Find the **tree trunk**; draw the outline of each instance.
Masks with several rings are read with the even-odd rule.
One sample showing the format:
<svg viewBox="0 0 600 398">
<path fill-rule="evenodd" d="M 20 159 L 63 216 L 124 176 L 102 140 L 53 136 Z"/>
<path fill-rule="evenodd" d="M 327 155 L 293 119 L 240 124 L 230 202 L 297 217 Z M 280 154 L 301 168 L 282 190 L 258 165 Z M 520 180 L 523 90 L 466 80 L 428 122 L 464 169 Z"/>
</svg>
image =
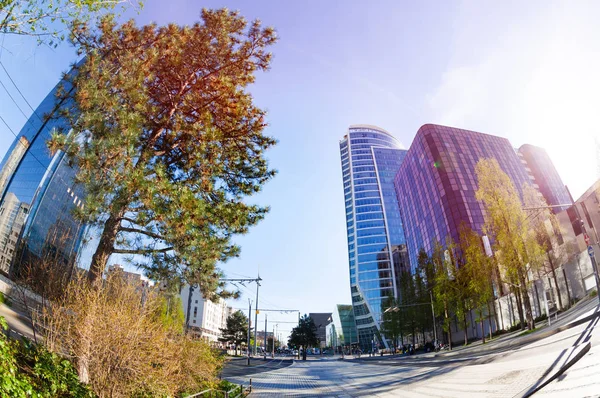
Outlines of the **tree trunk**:
<svg viewBox="0 0 600 398">
<path fill-rule="evenodd" d="M 532 311 L 531 304 L 529 297 L 529 293 L 527 289 L 525 274 L 521 268 L 518 273 L 520 281 L 522 298 L 525 310 L 525 313 L 527 321 L 527 325 L 529 330 L 533 330 L 535 327 Z"/>
<path fill-rule="evenodd" d="M 521 288 L 517 288 L 519 289 L 515 289 L 515 297 L 518 315 L 519 315 L 519 325 L 521 330 L 524 330 L 525 324 L 525 319 L 524 315 L 522 302 L 521 297 L 522 299 L 521 292 Z"/>
<path fill-rule="evenodd" d="M 571 306 L 572 299 L 571 301 L 571 296 L 569 288 L 568 281 L 565 269 L 563 266 L 562 270 L 565 281 L 565 286 L 567 294 L 568 302 L 567 308 Z"/>
<path fill-rule="evenodd" d="M 464 336 L 464 344 L 465 346 L 468 345 L 468 323 L 467 319 L 466 312 L 463 312 L 463 318 Z"/>
<path fill-rule="evenodd" d="M 490 306 L 490 301 L 487 302 L 488 314 L 488 321 L 490 328 L 490 334 L 489 339 L 491 340 L 493 337 L 493 330 L 494 328 L 492 322 L 493 319 L 495 323 L 495 327 L 496 331 L 498 330 L 497 315 L 494 305 Z M 493 313 L 491 309 L 492 308 L 494 309 Z"/>
<path fill-rule="evenodd" d="M 451 326 L 451 322 L 449 322 L 448 311 L 447 303 L 445 300 L 444 303 L 445 318 L 448 329 L 448 342 L 449 348 L 451 351 L 452 347 L 452 341 Z"/>
<path fill-rule="evenodd" d="M 557 294 L 559 309 L 562 310 L 563 308 L 561 294 L 555 269 L 554 265 L 549 252 L 547 252 L 547 255 L 551 269 L 552 274 L 555 284 L 555 286 Z"/>
<path fill-rule="evenodd" d="M 121 219 L 126 211 L 125 206 L 120 206 L 114 205 L 117 209 L 105 222 L 103 231 L 97 248 L 92 258 L 90 269 L 88 273 L 88 279 L 91 284 L 94 284 L 101 280 L 107 264 L 108 260 L 114 249 L 114 244 L 119 230 Z"/>
<path fill-rule="evenodd" d="M 485 338 L 484 320 L 483 314 L 483 310 L 480 315 L 480 321 L 482 336 L 482 342 L 484 345 L 486 341 Z M 491 328 L 490 329 L 491 331 Z"/>
</svg>

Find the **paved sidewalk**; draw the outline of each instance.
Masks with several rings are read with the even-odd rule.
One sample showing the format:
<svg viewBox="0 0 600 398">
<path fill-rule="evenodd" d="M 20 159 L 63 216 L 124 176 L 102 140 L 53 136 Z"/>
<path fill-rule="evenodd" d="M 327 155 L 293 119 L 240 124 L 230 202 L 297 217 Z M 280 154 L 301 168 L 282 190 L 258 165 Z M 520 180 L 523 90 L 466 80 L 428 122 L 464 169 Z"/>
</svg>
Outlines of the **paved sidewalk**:
<svg viewBox="0 0 600 398">
<path fill-rule="evenodd" d="M 253 397 L 278 397 L 282 396 L 303 397 L 358 397 L 362 396 L 423 398 L 428 397 L 519 397 L 557 372 L 561 366 L 576 356 L 583 345 L 600 340 L 600 333 L 593 321 L 572 328 L 511 351 L 473 356 L 466 362 L 459 362 L 454 358 L 441 358 L 424 362 L 420 361 L 367 361 L 315 360 L 295 363 L 290 367 L 251 376 L 254 389 Z M 586 355 L 587 367 L 579 367 L 577 362 L 573 368 L 572 378 L 568 372 L 565 380 L 572 384 L 563 384 L 571 388 L 598 369 L 599 356 Z M 570 393 L 566 396 L 572 397 L 586 396 L 586 391 L 600 391 L 600 380 L 596 377 L 588 379 L 588 390 L 579 389 L 576 395 Z M 553 382 L 538 393 L 546 393 L 552 396 L 565 396 L 566 390 Z M 248 383 L 247 378 L 231 379 L 237 383 Z"/>
</svg>

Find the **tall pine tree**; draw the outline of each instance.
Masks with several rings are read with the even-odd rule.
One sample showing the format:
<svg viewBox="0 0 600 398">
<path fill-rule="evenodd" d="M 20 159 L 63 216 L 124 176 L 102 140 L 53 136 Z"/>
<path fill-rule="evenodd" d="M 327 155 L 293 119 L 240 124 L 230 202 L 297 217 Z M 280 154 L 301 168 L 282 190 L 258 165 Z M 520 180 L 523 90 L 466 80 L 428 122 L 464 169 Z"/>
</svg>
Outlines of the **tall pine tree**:
<svg viewBox="0 0 600 398">
<path fill-rule="evenodd" d="M 268 167 L 264 152 L 277 141 L 263 134 L 266 125 L 265 112 L 257 107 L 247 89 L 255 80 L 255 72 L 268 69 L 272 55 L 266 49 L 277 41 L 273 28 L 262 28 L 259 20 L 248 24 L 236 11 L 204 9 L 201 14 L 201 21 L 191 26 L 136 26 L 132 20 L 119 27 L 111 17 L 103 18 L 96 31 L 79 24 L 73 31 L 73 42 L 84 58 L 66 78 L 67 83 L 61 95 L 71 100 L 63 112 L 74 134 L 55 133 L 49 143 L 50 150 L 65 149 L 78 170 L 77 181 L 87 189 L 85 205 L 78 215 L 85 221 L 100 228 L 102 232 L 90 267 L 89 278 L 92 283 L 100 278 L 111 254 L 132 255 L 135 262 L 154 279 L 183 279 L 188 283 L 199 286 L 205 297 L 213 298 L 220 285 L 217 263 L 239 254 L 239 248 L 231 242 L 232 235 L 245 233 L 265 216 L 269 208 L 245 203 L 243 199 L 257 192 L 276 172 Z"/>
</svg>

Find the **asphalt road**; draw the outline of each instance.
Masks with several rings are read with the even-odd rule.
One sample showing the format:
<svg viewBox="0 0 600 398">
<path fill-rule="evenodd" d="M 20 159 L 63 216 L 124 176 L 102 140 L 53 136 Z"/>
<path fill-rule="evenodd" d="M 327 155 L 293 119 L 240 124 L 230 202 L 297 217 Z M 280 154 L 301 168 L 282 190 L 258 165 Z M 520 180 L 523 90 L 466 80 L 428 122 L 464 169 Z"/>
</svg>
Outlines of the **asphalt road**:
<svg viewBox="0 0 600 398">
<path fill-rule="evenodd" d="M 542 388 L 533 396 L 566 397 L 600 397 L 600 380 L 597 376 L 600 372 L 600 318 L 596 317 L 577 326 L 551 334 L 554 328 L 584 317 L 596 309 L 596 301 L 584 302 L 561 317 L 552 326 L 524 336 L 504 336 L 489 344 L 469 347 L 440 355 L 432 353 L 416 356 L 363 358 L 359 360 L 314 359 L 306 362 L 298 361 L 286 368 L 252 374 L 255 397 L 316 397 L 320 396 L 351 397 L 359 396 L 423 398 L 428 397 L 522 397 L 538 388 Z M 248 376 L 234 377 L 227 378 L 232 382 L 248 383 Z M 557 378 L 558 372 L 576 359 L 580 360 Z M 585 350 L 589 342 L 592 348 L 589 352 Z"/>
<path fill-rule="evenodd" d="M 293 364 L 293 358 L 289 357 L 276 357 L 273 359 L 251 358 L 249 367 L 247 364 L 247 358 L 234 358 L 227 360 L 227 361 L 221 373 L 221 378 L 226 379 L 234 377 L 241 377 L 284 368 Z"/>
</svg>

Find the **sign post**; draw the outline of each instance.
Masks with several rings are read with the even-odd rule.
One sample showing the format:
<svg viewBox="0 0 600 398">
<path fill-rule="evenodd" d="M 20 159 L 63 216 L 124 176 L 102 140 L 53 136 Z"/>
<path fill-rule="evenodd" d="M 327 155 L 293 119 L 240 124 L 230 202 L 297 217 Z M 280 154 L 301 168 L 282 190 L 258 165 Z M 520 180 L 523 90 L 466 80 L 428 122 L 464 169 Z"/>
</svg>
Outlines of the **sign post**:
<svg viewBox="0 0 600 398">
<path fill-rule="evenodd" d="M 589 244 L 587 250 L 591 260 L 594 273 L 596 281 L 596 286 L 598 294 L 598 298 L 600 302 L 600 275 L 599 275 L 593 247 Z"/>
</svg>

